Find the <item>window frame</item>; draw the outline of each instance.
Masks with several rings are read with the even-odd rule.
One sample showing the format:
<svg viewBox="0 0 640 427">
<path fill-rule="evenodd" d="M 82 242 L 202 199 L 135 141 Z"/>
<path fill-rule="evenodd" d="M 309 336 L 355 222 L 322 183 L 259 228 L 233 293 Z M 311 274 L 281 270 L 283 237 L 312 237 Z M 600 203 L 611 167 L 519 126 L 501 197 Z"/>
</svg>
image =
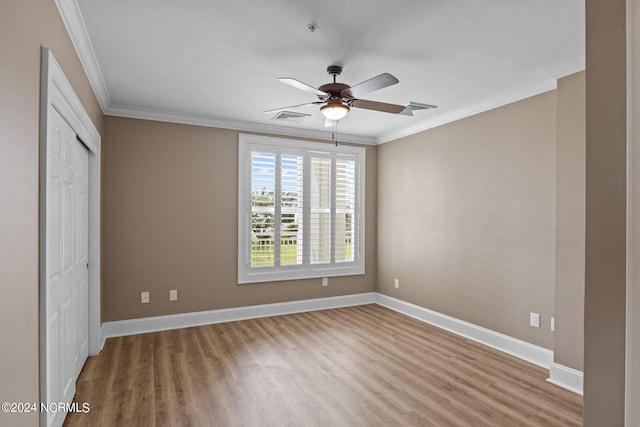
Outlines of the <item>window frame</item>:
<svg viewBox="0 0 640 427">
<path fill-rule="evenodd" d="M 324 143 L 248 134 L 239 134 L 238 163 L 238 262 L 237 282 L 241 284 L 343 276 L 364 275 L 365 265 L 365 190 L 366 168 L 366 147 L 346 145 L 336 146 L 330 143 Z M 302 265 L 291 265 L 268 267 L 251 267 L 251 153 L 251 151 L 275 151 L 284 154 L 316 153 L 320 156 L 328 156 L 334 159 L 331 164 L 335 165 L 335 158 L 349 156 L 355 161 L 355 213 L 353 221 L 355 246 L 353 256 L 354 260 L 338 262 L 334 260 L 325 264 L 312 264 L 306 258 Z M 306 187 L 311 172 L 305 168 L 303 175 Z M 332 167 L 331 180 L 335 182 L 336 169 Z M 332 200 L 335 200 L 336 194 L 335 186 L 331 188 Z M 332 203 L 332 218 L 335 218 L 335 203 Z M 332 241 L 331 253 L 335 254 L 335 241 Z M 332 220 L 332 235 L 335 236 L 334 225 Z M 307 227 L 308 217 L 302 226 Z M 303 244 L 308 246 L 308 238 Z M 309 210 L 305 207 L 305 213 Z"/>
</svg>

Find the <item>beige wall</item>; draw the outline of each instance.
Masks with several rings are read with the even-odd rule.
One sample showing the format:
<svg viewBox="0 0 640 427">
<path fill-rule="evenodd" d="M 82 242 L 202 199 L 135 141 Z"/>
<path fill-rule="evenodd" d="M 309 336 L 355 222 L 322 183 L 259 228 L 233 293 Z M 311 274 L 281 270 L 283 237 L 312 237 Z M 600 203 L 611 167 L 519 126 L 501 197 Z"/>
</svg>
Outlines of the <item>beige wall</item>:
<svg viewBox="0 0 640 427">
<path fill-rule="evenodd" d="M 586 0 L 586 127 L 586 261 L 585 284 L 585 343 L 584 426 L 622 426 L 624 421 L 625 382 L 626 236 L 626 12 L 626 0 L 599 1 Z"/>
<path fill-rule="evenodd" d="M 2 342 L 0 353 L 0 401 L 21 402 L 39 402 L 38 269 L 38 207 L 40 51 L 41 46 L 49 47 L 52 51 L 98 129 L 102 131 L 102 114 L 68 36 L 52 0 L 0 1 L 0 104 L 0 145 L 3 151 L 0 160 L 0 291 L 3 296 L 0 300 L 0 335 Z M 38 414 L 24 414 L 8 415 L 0 412 L 0 425 L 37 425 Z"/>
<path fill-rule="evenodd" d="M 581 72 L 558 80 L 557 98 L 556 196 L 556 229 L 555 326 L 554 362 L 582 371 L 583 367 L 584 323 L 585 230 L 585 72 Z"/>
<path fill-rule="evenodd" d="M 321 287 L 321 279 L 237 285 L 237 195 L 238 131 L 111 117 L 106 117 L 103 157 L 103 320 L 108 321 L 224 308 L 375 291 L 376 239 L 376 147 L 369 147 L 366 152 L 367 160 L 366 275 L 330 278 L 328 287 Z M 140 304 L 140 291 L 150 291 L 150 304 Z M 169 289 L 178 289 L 178 302 L 169 302 Z"/>
<path fill-rule="evenodd" d="M 553 348 L 553 337 L 549 322 L 554 310 L 555 252 L 555 222 L 556 92 L 553 91 L 383 145 L 378 150 L 378 291 L 391 296 L 548 348 Z M 530 311 L 541 313 L 541 329 L 529 327 Z M 400 289 L 394 289 L 393 278 L 400 278 Z"/>
</svg>

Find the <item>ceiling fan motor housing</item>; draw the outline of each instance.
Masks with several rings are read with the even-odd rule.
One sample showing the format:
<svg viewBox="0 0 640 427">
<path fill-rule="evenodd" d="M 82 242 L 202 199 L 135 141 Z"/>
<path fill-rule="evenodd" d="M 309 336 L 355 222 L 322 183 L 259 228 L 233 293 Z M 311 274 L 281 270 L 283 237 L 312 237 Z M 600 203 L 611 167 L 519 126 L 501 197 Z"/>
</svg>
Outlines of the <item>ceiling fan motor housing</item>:
<svg viewBox="0 0 640 427">
<path fill-rule="evenodd" d="M 341 119 L 348 113 L 350 109 L 348 104 L 350 93 L 348 90 L 351 86 L 345 84 L 336 82 L 336 76 L 342 72 L 342 66 L 332 65 L 327 68 L 328 73 L 333 76 L 333 82 L 322 85 L 318 89 L 323 92 L 327 93 L 329 95 L 325 100 L 326 104 L 320 109 L 327 119 L 336 121 Z"/>
<path fill-rule="evenodd" d="M 342 91 L 351 87 L 347 85 L 340 83 L 336 83 L 336 76 L 341 74 L 342 70 L 342 67 L 337 65 L 331 65 L 327 67 L 327 73 L 333 76 L 333 83 L 328 83 L 323 85 L 318 88 L 319 90 L 329 94 L 331 96 L 327 99 L 342 102 L 344 95 L 351 95 L 349 94 L 341 94 Z"/>
<path fill-rule="evenodd" d="M 341 100 L 342 98 L 341 92 L 346 89 L 350 89 L 350 86 L 342 83 L 328 83 L 319 87 L 318 89 L 330 95 L 330 99 L 337 99 Z"/>
</svg>

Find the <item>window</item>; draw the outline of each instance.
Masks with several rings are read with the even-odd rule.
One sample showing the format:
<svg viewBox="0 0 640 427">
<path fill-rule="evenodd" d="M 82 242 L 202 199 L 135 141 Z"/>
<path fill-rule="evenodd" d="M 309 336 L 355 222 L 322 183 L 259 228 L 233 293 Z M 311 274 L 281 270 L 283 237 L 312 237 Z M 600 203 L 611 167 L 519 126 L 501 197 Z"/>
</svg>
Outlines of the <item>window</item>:
<svg viewBox="0 0 640 427">
<path fill-rule="evenodd" d="M 238 251 L 238 283 L 247 283 L 294 279 L 364 274 L 364 198 L 365 148 L 345 146 L 241 134 L 239 142 L 239 204 Z"/>
</svg>

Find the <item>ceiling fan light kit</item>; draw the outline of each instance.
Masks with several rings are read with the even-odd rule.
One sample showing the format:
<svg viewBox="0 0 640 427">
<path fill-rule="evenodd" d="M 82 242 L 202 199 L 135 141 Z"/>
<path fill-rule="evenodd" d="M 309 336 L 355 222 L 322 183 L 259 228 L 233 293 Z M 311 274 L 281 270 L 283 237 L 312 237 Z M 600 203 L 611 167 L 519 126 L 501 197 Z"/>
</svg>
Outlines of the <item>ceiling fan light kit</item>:
<svg viewBox="0 0 640 427">
<path fill-rule="evenodd" d="M 336 82 L 336 77 L 342 73 L 342 66 L 332 65 L 327 68 L 327 72 L 333 77 L 333 82 L 325 84 L 317 88 L 311 86 L 292 78 L 278 78 L 279 81 L 301 90 L 314 94 L 318 97 L 318 101 L 266 111 L 264 113 L 270 113 L 302 107 L 321 105 L 320 110 L 327 120 L 336 122 L 345 117 L 352 107 L 396 114 L 412 115 L 413 111 L 437 107 L 427 104 L 410 103 L 408 106 L 385 103 L 363 99 L 359 99 L 359 96 L 399 83 L 399 80 L 389 73 L 384 73 L 353 86 Z"/>
<path fill-rule="evenodd" d="M 350 110 L 350 108 L 342 103 L 338 100 L 333 101 L 328 101 L 330 102 L 319 109 L 325 117 L 330 120 L 336 121 L 341 119 L 345 117 Z"/>
</svg>

